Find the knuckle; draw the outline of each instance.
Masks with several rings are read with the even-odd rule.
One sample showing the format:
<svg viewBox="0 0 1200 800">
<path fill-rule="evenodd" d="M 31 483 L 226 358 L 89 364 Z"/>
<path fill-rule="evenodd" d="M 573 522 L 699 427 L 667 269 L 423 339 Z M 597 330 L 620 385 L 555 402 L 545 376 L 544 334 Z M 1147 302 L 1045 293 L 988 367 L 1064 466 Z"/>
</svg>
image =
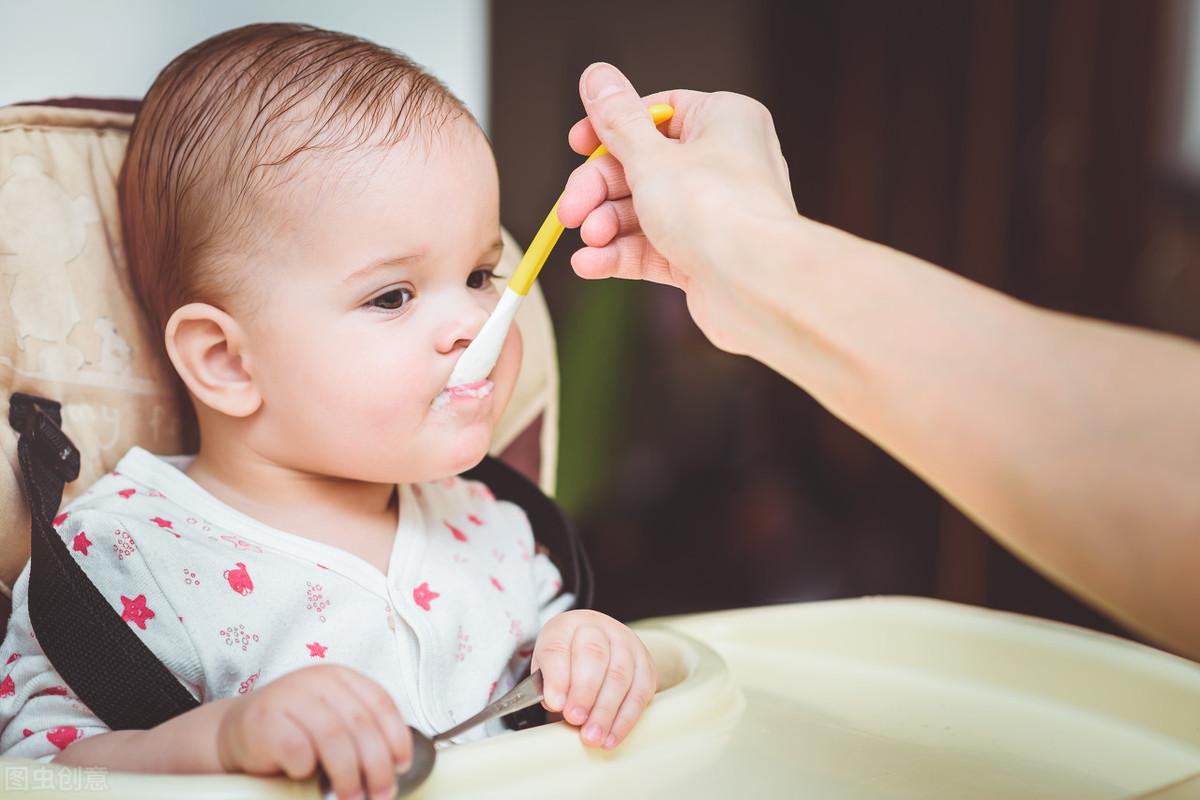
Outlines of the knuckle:
<svg viewBox="0 0 1200 800">
<path fill-rule="evenodd" d="M 627 684 L 631 682 L 633 675 L 633 671 L 632 664 L 624 660 L 613 660 L 609 665 L 606 674 L 606 680 L 622 684 Z"/>
<path fill-rule="evenodd" d="M 622 131 L 632 127 L 643 125 L 648 117 L 646 110 L 639 105 L 624 105 L 611 114 L 609 121 L 610 129 Z"/>
<path fill-rule="evenodd" d="M 632 690 L 629 695 L 629 700 L 636 708 L 641 709 L 648 705 L 653 697 L 653 692 L 646 688 L 639 687 Z"/>
<path fill-rule="evenodd" d="M 581 644 L 580 651 L 581 656 L 589 660 L 604 660 L 608 658 L 609 654 L 609 647 L 607 641 L 603 641 L 595 639 L 589 639 Z"/>
<path fill-rule="evenodd" d="M 540 653 L 544 656 L 565 656 L 570 654 L 570 642 L 564 638 L 556 637 L 550 637 L 545 640 L 540 649 Z"/>
</svg>

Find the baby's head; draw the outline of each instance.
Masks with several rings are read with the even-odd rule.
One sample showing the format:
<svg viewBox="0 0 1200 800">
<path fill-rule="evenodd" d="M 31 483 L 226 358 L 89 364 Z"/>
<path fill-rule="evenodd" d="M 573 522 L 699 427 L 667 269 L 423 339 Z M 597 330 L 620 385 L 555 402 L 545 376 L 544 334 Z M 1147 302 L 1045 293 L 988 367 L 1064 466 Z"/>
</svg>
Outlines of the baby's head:
<svg viewBox="0 0 1200 800">
<path fill-rule="evenodd" d="M 202 450 L 262 459 L 304 472 L 379 483 L 418 481 L 455 474 L 480 461 L 517 377 L 521 346 L 514 328 L 493 373 L 491 394 L 436 402 L 459 356 L 498 301 L 490 273 L 500 259 L 498 180 L 489 144 L 471 115 L 445 87 L 401 55 L 359 39 L 300 25 L 252 25 L 215 36 L 181 55 L 163 70 L 149 91 L 134 125 L 119 187 L 132 285 L 196 407 Z"/>
</svg>

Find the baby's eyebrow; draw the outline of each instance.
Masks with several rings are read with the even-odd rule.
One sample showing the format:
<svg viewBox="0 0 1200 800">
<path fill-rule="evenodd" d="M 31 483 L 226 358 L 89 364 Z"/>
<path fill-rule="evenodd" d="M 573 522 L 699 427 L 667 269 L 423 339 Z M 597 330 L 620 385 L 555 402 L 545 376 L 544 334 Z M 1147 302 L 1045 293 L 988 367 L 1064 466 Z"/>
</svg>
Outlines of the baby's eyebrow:
<svg viewBox="0 0 1200 800">
<path fill-rule="evenodd" d="M 502 253 L 504 245 L 503 240 L 499 238 L 482 252 L 484 256 Z"/>
<path fill-rule="evenodd" d="M 404 265 L 420 259 L 425 253 L 418 252 L 400 256 L 390 256 L 375 261 L 355 271 L 344 279 L 344 283 L 353 283 L 366 278 L 378 271 Z"/>
</svg>

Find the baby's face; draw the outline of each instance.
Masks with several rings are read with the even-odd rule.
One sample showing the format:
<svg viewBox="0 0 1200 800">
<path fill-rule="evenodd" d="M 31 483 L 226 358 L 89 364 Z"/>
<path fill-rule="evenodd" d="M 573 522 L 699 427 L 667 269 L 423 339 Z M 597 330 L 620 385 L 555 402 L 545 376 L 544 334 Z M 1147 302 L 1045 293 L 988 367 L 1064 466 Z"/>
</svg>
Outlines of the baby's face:
<svg viewBox="0 0 1200 800">
<path fill-rule="evenodd" d="M 339 156 L 319 155 L 297 169 L 298 177 L 276 191 L 284 198 L 252 268 L 246 312 L 239 316 L 250 342 L 250 371 L 264 398 L 252 434 L 270 445 L 280 463 L 315 473 L 382 483 L 427 480 L 456 474 L 475 465 L 486 453 L 492 432 L 513 390 L 521 358 L 521 341 L 514 325 L 481 397 L 439 398 L 456 363 L 499 299 L 490 278 L 501 256 L 498 179 L 490 147 L 475 125 L 460 119 L 433 135 L 429 147 L 419 137 L 392 148 Z"/>
</svg>

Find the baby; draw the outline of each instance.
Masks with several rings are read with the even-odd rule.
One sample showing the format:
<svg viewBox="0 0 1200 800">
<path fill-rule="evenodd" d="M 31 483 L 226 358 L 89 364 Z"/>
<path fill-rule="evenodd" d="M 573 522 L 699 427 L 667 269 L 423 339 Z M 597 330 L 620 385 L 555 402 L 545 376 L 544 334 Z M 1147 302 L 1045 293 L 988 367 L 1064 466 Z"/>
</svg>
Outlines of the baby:
<svg viewBox="0 0 1200 800">
<path fill-rule="evenodd" d="M 407 724 L 432 734 L 465 719 L 515 682 L 530 661 L 545 674 L 545 706 L 580 728 L 584 744 L 613 748 L 627 735 L 656 689 L 655 669 L 644 645 L 628 628 L 597 612 L 571 609 L 553 564 L 538 552 L 524 512 L 458 475 L 481 461 L 517 378 L 522 346 L 515 327 L 489 380 L 466 391 L 445 387 L 452 369 L 498 299 L 491 279 L 501 254 L 497 173 L 489 143 L 467 111 L 441 84 L 400 55 L 359 39 L 301 25 L 252 25 L 211 38 L 174 59 L 151 86 L 132 132 L 119 187 L 131 279 L 148 319 L 191 398 L 201 438 L 195 457 L 161 457 L 137 448 L 58 516 L 56 530 L 103 596 L 202 705 L 149 731 L 110 731 L 63 683 L 33 638 L 28 609 L 28 564 L 15 587 L 12 621 L 1 650 L 0 751 L 7 755 L 125 770 L 179 773 L 234 771 L 301 778 L 324 768 L 339 796 L 387 796 L 411 755 Z"/>
</svg>

